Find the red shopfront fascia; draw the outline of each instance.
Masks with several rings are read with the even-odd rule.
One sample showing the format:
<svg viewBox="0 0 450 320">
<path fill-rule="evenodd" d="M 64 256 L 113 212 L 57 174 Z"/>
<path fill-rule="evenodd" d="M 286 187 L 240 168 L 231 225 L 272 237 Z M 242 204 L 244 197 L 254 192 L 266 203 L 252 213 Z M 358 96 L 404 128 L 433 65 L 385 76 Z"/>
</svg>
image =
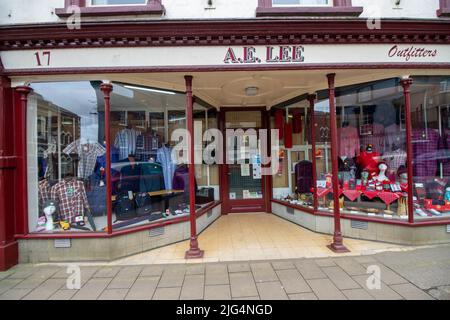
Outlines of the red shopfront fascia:
<svg viewBox="0 0 450 320">
<path fill-rule="evenodd" d="M 205 23 L 196 21 L 182 24 L 185 35 L 179 35 L 180 22 L 163 22 L 137 26 L 133 24 L 123 25 L 94 24 L 84 26 L 82 30 L 68 30 L 64 26 L 12 27 L 4 29 L 0 35 L 0 50 L 36 50 L 41 48 L 43 43 L 49 48 L 72 48 L 128 46 L 133 47 L 148 45 L 150 43 L 130 42 L 128 31 L 133 26 L 133 39 L 159 31 L 161 35 L 155 39 L 155 45 L 168 46 L 201 45 L 219 45 L 227 41 L 227 45 L 238 45 L 260 43 L 275 45 L 281 41 L 290 42 L 290 33 L 294 35 L 292 40 L 298 43 L 300 38 L 307 43 L 322 42 L 338 44 L 347 39 L 349 43 L 415 43 L 420 44 L 429 43 L 449 44 L 448 29 L 449 22 L 384 22 L 383 29 L 375 33 L 366 31 L 364 21 L 329 21 L 330 27 L 325 31 L 319 27 L 324 22 L 298 21 L 258 21 L 208 22 L 208 28 L 204 29 Z M 104 233 L 32 235 L 28 233 L 26 166 L 26 116 L 21 104 L 20 94 L 10 89 L 8 77 L 15 76 L 69 74 L 95 74 L 105 71 L 116 73 L 127 71 L 140 73 L 149 72 L 209 72 L 219 70 L 227 70 L 227 66 L 202 68 L 190 67 L 151 68 L 147 67 L 133 68 L 94 69 L 74 68 L 70 69 L 8 70 L 0 69 L 2 77 L 0 104 L 3 133 L 0 138 L 0 150 L 4 151 L 0 156 L 0 177 L 3 185 L 13 186 L 0 194 L 0 254 L 3 260 L 3 266 L 17 263 L 17 238 L 86 238 L 115 236 L 138 231 L 143 229 L 131 229 L 109 235 Z M 389 68 L 397 68 L 400 74 L 403 69 L 425 69 L 431 67 L 426 64 L 414 63 L 403 65 L 380 63 L 365 67 L 378 69 Z M 298 66 L 252 66 L 240 65 L 228 69 L 235 70 L 275 70 L 299 68 Z M 357 69 L 365 66 L 351 64 L 337 66 L 323 64 L 307 67 L 307 69 Z M 270 212 L 270 203 L 271 179 L 266 179 L 265 208 Z M 446 224 L 450 221 L 436 220 L 407 225 L 413 226 Z M 450 69 L 450 63 L 433 64 L 434 68 Z M 109 36 L 108 42 L 99 43 L 96 39 L 104 38 L 105 34 Z M 275 31 L 280 32 L 280 37 L 269 36 Z M 141 228 L 153 228 L 161 225 L 152 225 Z M 242 35 L 243 28 L 247 30 L 246 35 Z M 4 263 L 6 255 L 8 261 Z M 406 29 L 408 36 L 404 35 Z M 122 39 L 119 45 L 118 39 Z"/>
</svg>

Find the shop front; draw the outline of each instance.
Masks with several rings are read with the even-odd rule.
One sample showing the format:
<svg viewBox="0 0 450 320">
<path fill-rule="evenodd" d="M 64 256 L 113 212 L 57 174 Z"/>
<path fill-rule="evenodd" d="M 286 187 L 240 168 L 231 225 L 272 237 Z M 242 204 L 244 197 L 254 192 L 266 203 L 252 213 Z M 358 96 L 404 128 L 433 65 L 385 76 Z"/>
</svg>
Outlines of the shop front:
<svg viewBox="0 0 450 320">
<path fill-rule="evenodd" d="M 1 268 L 20 262 L 35 262 L 112 260 L 190 238 L 185 258 L 198 258 L 204 255 L 196 236 L 223 214 L 262 212 L 276 215 L 312 230 L 335 235 L 329 248 L 338 252 L 346 251 L 343 236 L 407 244 L 449 243 L 450 207 L 450 50 L 445 24 L 431 22 L 427 26 L 408 24 L 409 30 L 420 32 L 415 39 L 412 35 L 401 38 L 397 22 L 388 23 L 375 38 L 354 27 L 355 22 L 334 22 L 340 29 L 331 34 L 301 34 L 292 30 L 312 31 L 317 25 L 291 22 L 292 35 L 269 35 L 268 29 L 282 26 L 282 21 L 239 22 L 249 30 L 238 36 L 236 26 L 228 22 L 211 22 L 211 31 L 200 30 L 194 21 L 186 25 L 186 36 L 175 33 L 176 25 L 167 25 L 166 36 L 154 37 L 144 36 L 161 27 L 156 23 L 111 30 L 108 40 L 101 35 L 108 24 L 89 24 L 79 31 L 65 32 L 63 27 L 42 27 L 31 33 L 25 26 L 4 32 L 0 53 L 2 68 L 1 96 L 2 144 L 0 187 L 5 231 Z M 51 35 L 56 30 L 64 36 L 56 38 Z"/>
</svg>

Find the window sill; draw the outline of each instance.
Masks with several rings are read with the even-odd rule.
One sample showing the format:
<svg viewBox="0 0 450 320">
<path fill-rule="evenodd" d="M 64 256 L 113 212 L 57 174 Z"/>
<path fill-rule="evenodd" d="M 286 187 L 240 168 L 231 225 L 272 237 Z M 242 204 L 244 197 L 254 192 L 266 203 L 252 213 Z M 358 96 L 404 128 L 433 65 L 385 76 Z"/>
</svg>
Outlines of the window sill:
<svg viewBox="0 0 450 320">
<path fill-rule="evenodd" d="M 363 11 L 363 7 L 352 7 L 347 7 L 258 7 L 256 11 L 256 17 L 282 16 L 347 16 L 356 17 L 360 15 Z"/>
<path fill-rule="evenodd" d="M 450 17 L 450 8 L 444 8 L 437 10 L 437 16 L 440 17 Z"/>
<path fill-rule="evenodd" d="M 84 7 L 80 8 L 82 16 L 110 16 L 133 15 L 162 15 L 164 12 L 164 7 L 158 2 L 153 2 L 147 5 L 137 6 L 121 6 L 99 7 Z M 58 16 L 62 18 L 66 18 L 72 15 L 73 13 L 69 11 L 69 13 L 66 8 L 57 8 L 55 12 Z"/>
</svg>

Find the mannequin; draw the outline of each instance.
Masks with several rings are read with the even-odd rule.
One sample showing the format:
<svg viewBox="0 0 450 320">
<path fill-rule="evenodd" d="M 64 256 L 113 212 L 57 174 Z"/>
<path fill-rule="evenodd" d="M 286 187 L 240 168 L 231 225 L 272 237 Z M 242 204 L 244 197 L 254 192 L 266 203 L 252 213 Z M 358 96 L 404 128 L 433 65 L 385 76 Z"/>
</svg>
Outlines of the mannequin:
<svg viewBox="0 0 450 320">
<path fill-rule="evenodd" d="M 389 178 L 386 175 L 387 169 L 388 169 L 387 165 L 383 162 L 378 165 L 378 167 L 379 171 L 378 176 L 377 175 L 374 179 L 379 182 L 381 183 L 390 182 Z"/>
<path fill-rule="evenodd" d="M 46 221 L 45 227 L 45 231 L 53 231 L 54 229 L 54 221 L 53 216 L 56 211 L 56 205 L 54 201 L 50 200 L 49 200 L 44 204 L 44 208 L 43 210 L 45 215 Z"/>
</svg>

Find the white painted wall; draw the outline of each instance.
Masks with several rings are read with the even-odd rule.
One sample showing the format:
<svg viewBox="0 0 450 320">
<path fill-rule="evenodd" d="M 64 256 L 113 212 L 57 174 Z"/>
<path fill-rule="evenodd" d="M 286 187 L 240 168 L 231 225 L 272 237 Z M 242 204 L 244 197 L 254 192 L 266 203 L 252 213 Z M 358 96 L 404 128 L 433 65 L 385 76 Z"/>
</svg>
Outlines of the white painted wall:
<svg viewBox="0 0 450 320">
<path fill-rule="evenodd" d="M 255 18 L 255 11 L 259 0 L 213 0 L 213 10 L 207 4 L 207 0 L 161 0 L 166 9 L 166 15 L 161 19 L 215 19 L 244 18 Z M 64 7 L 64 0 L 0 0 L 0 25 L 61 22 L 60 18 L 54 14 L 55 8 L 60 8 Z M 436 11 L 439 7 L 439 0 L 402 0 L 399 6 L 394 5 L 395 0 L 353 0 L 353 6 L 361 6 L 365 7 L 362 17 L 404 18 L 437 19 L 436 15 Z M 150 18 L 149 17 L 123 17 L 126 19 L 137 19 Z M 94 20 L 111 20 L 111 18 L 94 18 Z M 93 18 L 85 19 L 91 21 Z M 161 18 L 153 16 L 152 18 Z"/>
<path fill-rule="evenodd" d="M 364 7 L 364 11 L 360 17 L 371 17 L 378 18 L 376 17 L 391 18 L 406 18 L 429 19 L 437 19 L 436 12 L 439 7 L 439 0 L 401 0 L 398 6 L 395 5 L 396 0 L 352 0 L 352 6 L 360 6 Z"/>
</svg>

